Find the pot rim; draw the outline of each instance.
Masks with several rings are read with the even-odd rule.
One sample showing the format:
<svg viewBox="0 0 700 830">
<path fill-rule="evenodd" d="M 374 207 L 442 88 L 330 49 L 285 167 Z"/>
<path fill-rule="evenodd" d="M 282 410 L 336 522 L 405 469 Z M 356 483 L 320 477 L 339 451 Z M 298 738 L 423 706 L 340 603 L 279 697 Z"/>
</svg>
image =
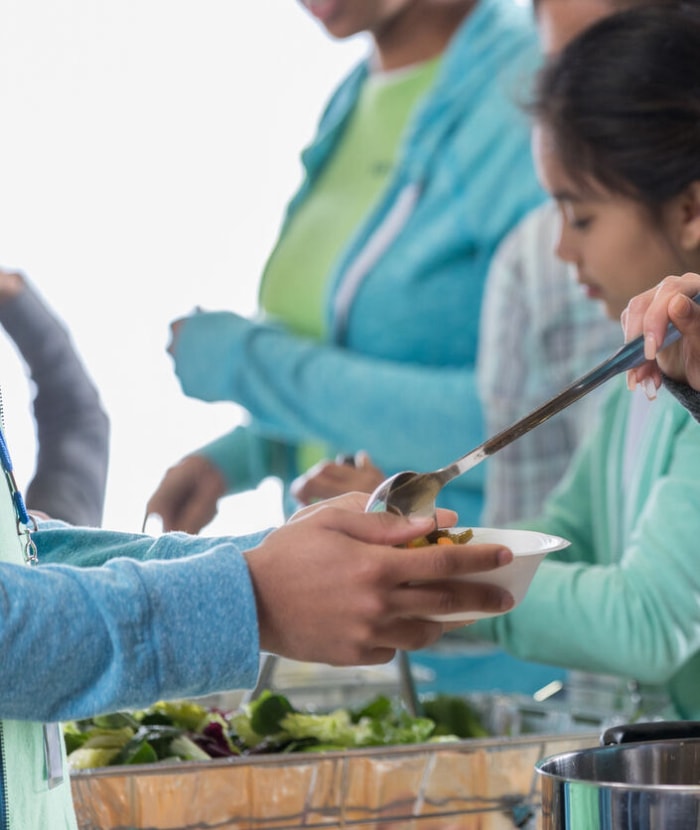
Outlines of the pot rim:
<svg viewBox="0 0 700 830">
<path fill-rule="evenodd" d="M 615 781 L 578 777 L 560 772 L 543 769 L 547 764 L 592 754 L 615 754 L 639 751 L 646 747 L 667 745 L 669 749 L 677 749 L 685 745 L 700 745 L 700 738 L 679 738 L 669 739 L 649 740 L 593 747 L 550 755 L 536 762 L 535 771 L 544 778 L 559 784 L 567 784 L 588 785 L 592 787 L 629 791 L 682 794 L 691 795 L 695 798 L 700 798 L 700 775 L 696 784 L 651 783 Z"/>
</svg>

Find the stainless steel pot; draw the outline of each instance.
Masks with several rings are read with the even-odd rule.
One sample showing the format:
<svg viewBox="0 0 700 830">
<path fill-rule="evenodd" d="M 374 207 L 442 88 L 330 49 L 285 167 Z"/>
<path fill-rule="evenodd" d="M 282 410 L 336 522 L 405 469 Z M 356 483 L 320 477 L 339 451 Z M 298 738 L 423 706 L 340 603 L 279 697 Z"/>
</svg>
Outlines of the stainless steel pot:
<svg viewBox="0 0 700 830">
<path fill-rule="evenodd" d="M 605 732 L 601 740 L 604 746 L 552 756 L 536 764 L 542 789 L 542 830 L 700 830 L 700 723 L 676 721 L 616 727 Z"/>
</svg>

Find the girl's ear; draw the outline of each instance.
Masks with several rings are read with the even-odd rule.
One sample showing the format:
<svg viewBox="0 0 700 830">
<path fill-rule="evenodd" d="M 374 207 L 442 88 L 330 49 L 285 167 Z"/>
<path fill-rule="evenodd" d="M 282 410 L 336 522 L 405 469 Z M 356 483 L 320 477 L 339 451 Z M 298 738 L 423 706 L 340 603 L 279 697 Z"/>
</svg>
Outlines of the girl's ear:
<svg viewBox="0 0 700 830">
<path fill-rule="evenodd" d="M 681 221 L 680 234 L 680 242 L 684 250 L 691 251 L 700 250 L 700 181 L 692 182 L 680 198 Z"/>
</svg>

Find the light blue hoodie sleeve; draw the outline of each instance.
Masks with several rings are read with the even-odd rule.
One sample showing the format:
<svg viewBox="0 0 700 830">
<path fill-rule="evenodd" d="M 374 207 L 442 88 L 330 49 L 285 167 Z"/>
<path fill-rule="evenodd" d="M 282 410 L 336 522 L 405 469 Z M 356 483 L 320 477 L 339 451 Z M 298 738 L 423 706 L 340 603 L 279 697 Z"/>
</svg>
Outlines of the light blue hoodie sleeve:
<svg viewBox="0 0 700 830">
<path fill-rule="evenodd" d="M 237 427 L 194 452 L 203 456 L 216 466 L 224 477 L 227 487 L 227 493 L 231 494 L 254 488 L 267 476 L 278 476 L 285 481 L 296 474 L 295 455 L 294 450 L 284 443 L 274 441 L 261 434 L 255 425 Z"/>
<path fill-rule="evenodd" d="M 0 648 L 5 666 L 23 666 L 23 672 L 3 672 L 0 681 L 0 717 L 12 719 L 67 720 L 125 708 L 139 708 L 158 699 L 196 696 L 220 690 L 250 687 L 256 682 L 259 662 L 259 646 L 255 599 L 243 551 L 257 544 L 261 534 L 237 540 L 169 534 L 159 538 L 69 527 L 47 522 L 35 535 L 40 564 L 34 567 L 0 563 Z"/>
</svg>

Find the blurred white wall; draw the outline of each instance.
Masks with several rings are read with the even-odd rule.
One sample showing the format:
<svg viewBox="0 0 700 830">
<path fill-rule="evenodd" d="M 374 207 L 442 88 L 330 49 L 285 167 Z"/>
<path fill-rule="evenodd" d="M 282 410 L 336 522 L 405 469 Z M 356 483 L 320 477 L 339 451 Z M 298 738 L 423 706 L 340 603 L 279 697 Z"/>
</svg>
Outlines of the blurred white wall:
<svg viewBox="0 0 700 830">
<path fill-rule="evenodd" d="M 165 351 L 169 321 L 198 305 L 253 312 L 259 273 L 277 232 L 284 204 L 299 180 L 298 152 L 310 136 L 325 98 L 340 76 L 367 49 L 364 39 L 334 44 L 292 0 L 60 0 L 3 0 L 0 37 L 0 264 L 23 269 L 67 323 L 111 414 L 113 438 L 105 524 L 114 528 L 138 530 L 146 501 L 166 467 L 191 449 L 238 423 L 242 413 L 234 405 L 201 403 L 183 397 Z M 8 435 L 20 483 L 28 481 L 34 464 L 34 434 L 27 414 L 31 394 L 22 367 L 5 338 L 0 336 L 1 375 Z M 278 487 L 268 482 L 253 494 L 231 498 L 207 532 L 237 533 L 272 524 L 280 519 Z"/>
</svg>

